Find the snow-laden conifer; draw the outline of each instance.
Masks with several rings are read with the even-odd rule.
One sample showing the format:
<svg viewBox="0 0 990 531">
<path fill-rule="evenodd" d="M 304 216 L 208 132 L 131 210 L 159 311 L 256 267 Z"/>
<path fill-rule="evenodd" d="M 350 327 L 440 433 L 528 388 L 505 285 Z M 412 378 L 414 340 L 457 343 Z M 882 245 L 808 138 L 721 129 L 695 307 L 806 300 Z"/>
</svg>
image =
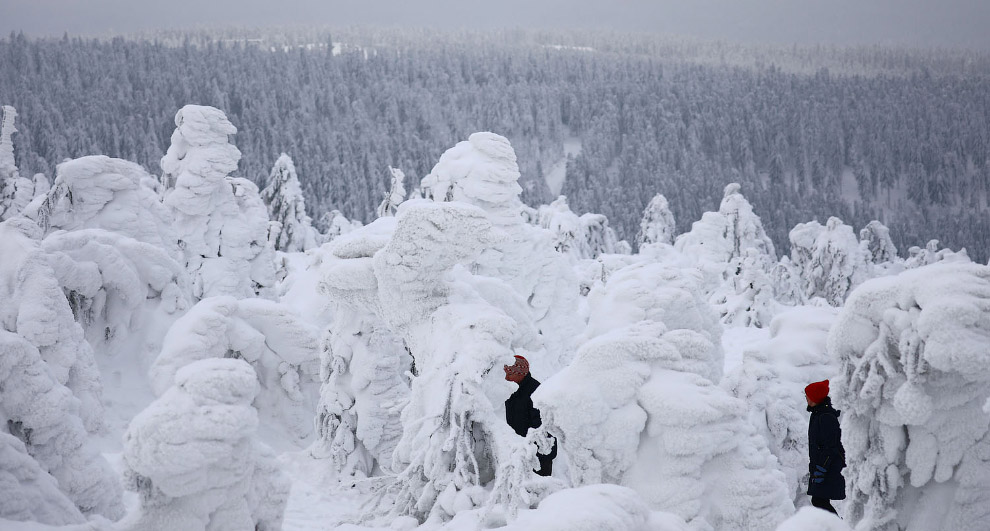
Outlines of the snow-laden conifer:
<svg viewBox="0 0 990 531">
<path fill-rule="evenodd" d="M 372 256 L 388 242 L 395 227 L 394 218 L 388 217 L 336 239 L 326 247 L 331 255 L 323 261 L 320 289 L 330 298 L 334 317 L 321 342 L 321 395 L 317 411 L 317 440 L 313 454 L 328 458 L 336 474 L 370 475 L 376 466 L 386 471 L 392 471 L 392 455 L 402 431 L 399 413 L 409 394 L 408 372 L 412 370 L 412 360 L 400 336 L 390 330 L 380 316 L 377 279 L 374 273 Z"/>
<path fill-rule="evenodd" d="M 213 297 L 201 301 L 173 324 L 165 337 L 161 352 L 152 365 L 150 372 L 152 384 L 156 394 L 161 395 L 174 384 L 176 375 L 183 367 L 195 361 L 211 358 L 233 358 L 246 360 L 256 371 L 262 388 L 254 403 L 263 417 L 263 422 L 277 426 L 295 442 L 303 442 L 312 435 L 312 412 L 315 408 L 317 364 L 317 333 L 284 305 L 263 299 L 236 299 L 232 297 Z"/>
<path fill-rule="evenodd" d="M 299 252 L 315 247 L 318 243 L 318 234 L 312 226 L 311 218 L 305 213 L 305 204 L 302 191 L 292 159 L 283 152 L 275 163 L 270 173 L 266 186 L 260 193 L 262 199 L 268 208 L 268 216 L 271 221 L 278 223 L 278 230 L 269 237 L 277 250 L 287 252 Z"/>
<path fill-rule="evenodd" d="M 128 487 L 140 495 L 140 508 L 119 524 L 121 529 L 149 531 L 187 530 L 191 531 L 252 529 L 270 531 L 281 529 L 282 516 L 291 484 L 274 465 L 272 452 L 255 440 L 259 416 L 252 403 L 260 389 L 255 371 L 245 361 L 236 359 L 203 359 L 185 366 L 176 373 L 172 386 L 133 419 L 124 436 L 123 456 Z"/>
<path fill-rule="evenodd" d="M 161 161 L 163 203 L 172 210 L 178 240 L 186 267 L 190 274 L 194 296 L 199 299 L 223 294 L 242 298 L 268 294 L 275 281 L 274 250 L 268 242 L 268 211 L 259 196 L 257 187 L 247 179 L 229 177 L 236 168 L 241 153 L 227 139 L 237 131 L 221 110 L 211 107 L 188 105 L 177 111 L 170 147 Z"/>
<path fill-rule="evenodd" d="M 799 224 L 790 231 L 791 253 L 790 261 L 795 271 L 795 277 L 800 277 L 800 293 L 803 301 L 810 301 L 816 298 L 823 298 L 829 305 L 840 306 L 850 292 L 868 277 L 866 251 L 861 247 L 851 227 L 835 217 L 830 217 L 824 227 L 816 221 Z"/>
<path fill-rule="evenodd" d="M 637 239 L 640 245 L 655 243 L 664 243 L 669 244 L 673 243 L 674 233 L 676 229 L 675 220 L 669 208 L 668 202 L 665 196 L 658 193 L 648 204 L 644 210 Z"/>
<path fill-rule="evenodd" d="M 42 191 L 43 183 L 36 183 L 32 179 L 21 176 L 16 165 L 13 148 L 12 135 L 16 132 L 15 121 L 17 114 L 14 108 L 10 106 L 3 106 L 0 118 L 0 221 L 16 216 L 29 204 L 36 195 Z"/>
<path fill-rule="evenodd" d="M 619 240 L 613 229 L 608 226 L 608 220 L 604 215 L 588 213 L 579 216 L 571 211 L 564 196 L 560 196 L 549 205 L 540 206 L 538 210 L 538 225 L 553 234 L 555 250 L 576 259 L 594 259 L 603 254 L 628 254 L 631 250 L 628 243 Z"/>
<path fill-rule="evenodd" d="M 0 525 L 4 519 L 20 522 L 30 521 L 56 526 L 84 523 L 86 519 L 77 507 L 59 489 L 57 481 L 28 453 L 23 441 L 14 436 L 0 431 Z M 6 348 L 0 343 L 0 350 Z M 0 337 L 6 332 L 0 331 Z"/>
<path fill-rule="evenodd" d="M 990 394 L 990 368 L 986 347 L 990 339 L 990 267 L 968 263 L 931 265 L 868 281 L 851 293 L 828 337 L 828 350 L 842 365 L 834 401 L 840 410 L 846 458 L 847 502 L 845 515 L 858 529 L 892 531 L 904 528 L 905 522 L 917 523 L 930 530 L 983 530 L 990 517 L 990 420 L 983 408 Z"/>
<path fill-rule="evenodd" d="M 394 216 L 397 208 L 406 199 L 406 191 L 404 185 L 405 173 L 400 169 L 389 166 L 389 170 L 391 181 L 389 191 L 386 192 L 383 200 L 377 210 L 378 217 L 390 216 Z"/>
</svg>

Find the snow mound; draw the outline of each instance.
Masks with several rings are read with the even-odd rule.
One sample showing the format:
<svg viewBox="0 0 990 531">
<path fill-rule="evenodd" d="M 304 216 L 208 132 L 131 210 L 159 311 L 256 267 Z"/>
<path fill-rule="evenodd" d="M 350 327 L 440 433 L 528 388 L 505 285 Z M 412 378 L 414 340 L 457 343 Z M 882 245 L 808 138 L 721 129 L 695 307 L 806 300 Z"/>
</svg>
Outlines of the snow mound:
<svg viewBox="0 0 990 531">
<path fill-rule="evenodd" d="M 635 491 L 621 486 L 601 484 L 562 490 L 549 496 L 540 503 L 537 509 L 522 512 L 517 520 L 501 529 L 505 531 L 527 531 L 531 530 L 552 531 L 688 531 L 689 527 L 677 516 L 667 513 L 652 513 L 646 504 Z"/>
<path fill-rule="evenodd" d="M 827 511 L 812 507 L 803 507 L 799 511 L 777 527 L 775 531 L 852 531 L 852 528 L 835 515 Z"/>
</svg>

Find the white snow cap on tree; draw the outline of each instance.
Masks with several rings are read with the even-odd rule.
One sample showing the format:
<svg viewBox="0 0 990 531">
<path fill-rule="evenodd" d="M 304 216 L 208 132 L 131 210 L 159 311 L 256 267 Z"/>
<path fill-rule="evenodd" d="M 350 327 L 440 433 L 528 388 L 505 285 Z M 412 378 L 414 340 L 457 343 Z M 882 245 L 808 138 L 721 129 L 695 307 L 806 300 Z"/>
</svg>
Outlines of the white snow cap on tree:
<svg viewBox="0 0 990 531">
<path fill-rule="evenodd" d="M 712 344 L 707 338 L 692 330 L 668 330 L 661 322 L 643 321 L 596 337 L 581 347 L 571 365 L 545 382 L 533 395 L 534 404 L 541 410 L 545 430 L 557 436 L 563 452 L 569 456 L 570 474 L 576 485 L 615 483 L 633 488 L 643 496 L 653 509 L 674 513 L 699 529 L 765 530 L 784 520 L 793 510 L 785 480 L 765 442 L 744 418 L 745 404 L 700 375 L 710 371 Z"/>
<path fill-rule="evenodd" d="M 404 186 L 404 181 L 405 175 L 401 169 L 390 167 L 388 168 L 391 178 L 391 182 L 389 191 L 385 193 L 385 197 L 377 210 L 378 217 L 390 216 L 394 216 L 397 208 L 405 199 L 406 192 Z"/>
<path fill-rule="evenodd" d="M 800 292 L 805 302 L 818 297 L 825 299 L 830 305 L 841 306 L 849 293 L 858 285 L 866 279 L 867 271 L 866 263 L 867 257 L 851 228 L 836 217 L 830 217 L 824 227 L 816 221 L 800 224 L 790 231 L 789 237 L 791 245 L 791 262 L 800 280 Z"/>
<path fill-rule="evenodd" d="M 588 213 L 578 216 L 570 210 L 565 196 L 560 196 L 549 205 L 541 205 L 538 210 L 538 222 L 539 226 L 550 231 L 554 238 L 554 249 L 575 259 L 593 259 L 602 254 L 627 254 L 632 252 L 627 242 L 619 240 L 614 230 L 609 227 L 607 218 L 603 215 Z"/>
<path fill-rule="evenodd" d="M 273 424 L 297 441 L 306 440 L 312 433 L 312 412 L 315 408 L 317 364 L 317 333 L 284 305 L 262 299 L 235 299 L 231 297 L 215 297 L 200 301 L 173 325 L 166 335 L 161 353 L 151 366 L 150 375 L 155 392 L 160 395 L 173 385 L 177 374 L 183 367 L 195 361 L 210 358 L 236 358 L 246 360 L 256 371 L 262 388 L 255 402 L 266 424 Z"/>
<path fill-rule="evenodd" d="M 131 162 L 102 156 L 88 156 L 61 163 L 57 166 L 54 184 L 43 201 L 35 201 L 24 213 L 39 222 L 44 228 L 56 230 L 103 229 L 158 247 L 174 258 L 179 258 L 170 212 L 161 204 L 155 191 L 146 185 L 152 178 L 143 168 Z"/>
<path fill-rule="evenodd" d="M 865 282 L 850 295 L 829 335 L 828 350 L 841 362 L 841 375 L 833 398 L 843 411 L 842 428 L 848 466 L 845 472 L 848 484 L 847 520 L 859 523 L 856 529 L 894 531 L 908 525 L 934 531 L 985 529 L 990 515 L 990 417 L 982 409 L 990 394 L 990 267 L 966 263 L 932 265 Z"/>
<path fill-rule="evenodd" d="M 676 227 L 674 218 L 669 208 L 668 202 L 665 196 L 657 193 L 648 204 L 644 210 L 637 239 L 640 245 L 658 243 L 671 244 L 673 240 Z"/>
<path fill-rule="evenodd" d="M 834 378 L 838 371 L 838 364 L 827 355 L 826 346 L 828 333 L 838 314 L 838 309 L 827 306 L 817 307 L 802 306 L 789 309 L 773 318 L 769 325 L 770 338 L 744 352 L 741 364 L 725 375 L 720 385 L 748 405 L 748 418 L 767 442 L 770 451 L 777 457 L 786 476 L 792 498 L 796 506 L 809 504 L 807 493 L 808 475 L 808 442 L 807 438 L 808 416 L 802 390 L 808 383 Z"/>
<path fill-rule="evenodd" d="M 260 192 L 261 198 L 267 206 L 269 219 L 279 224 L 279 230 L 270 237 L 277 250 L 287 252 L 299 252 L 316 247 L 318 234 L 312 226 L 311 218 L 306 215 L 304 198 L 293 161 L 287 154 L 282 153 L 273 166 L 265 188 Z"/>
<path fill-rule="evenodd" d="M 889 229 L 879 221 L 873 220 L 868 223 L 859 233 L 860 242 L 865 248 L 868 254 L 868 259 L 874 264 L 881 264 L 898 260 L 897 250 L 891 238 Z"/>
<path fill-rule="evenodd" d="M 234 359 L 207 359 L 192 363 L 176 372 L 173 386 L 134 419 L 125 434 L 123 455 L 129 487 L 140 494 L 141 508 L 120 523 L 120 528 L 146 531 L 189 530 L 225 530 L 236 531 L 250 529 L 273 531 L 281 528 L 282 515 L 288 497 L 289 483 L 274 464 L 272 452 L 253 440 L 259 423 L 257 412 L 251 405 L 259 391 L 258 377 L 246 361 Z"/>
<path fill-rule="evenodd" d="M 733 258 L 729 264 L 726 280 L 712 293 L 710 300 L 717 310 L 722 323 L 728 326 L 740 326 L 761 328 L 767 326 L 776 312 L 778 305 L 774 297 L 774 286 L 770 275 L 766 270 L 766 257 L 753 248 L 746 248 L 740 257 Z"/>
<path fill-rule="evenodd" d="M 176 127 L 168 150 L 161 162 L 162 170 L 163 202 L 172 210 L 179 243 L 184 255 L 185 265 L 191 276 L 194 297 L 201 298 L 220 295 L 229 295 L 242 298 L 265 294 L 275 281 L 274 250 L 268 242 L 268 211 L 259 196 L 257 186 L 245 179 L 228 177 L 236 168 L 241 153 L 228 140 L 228 135 L 236 134 L 236 129 L 227 119 L 223 112 L 213 107 L 187 105 L 178 111 L 175 118 Z"/>
<path fill-rule="evenodd" d="M 437 201 L 458 201 L 481 207 L 496 226 L 516 223 L 521 219 L 522 205 L 519 196 L 522 190 L 518 183 L 520 175 L 514 151 L 505 137 L 489 132 L 479 132 L 471 135 L 467 141 L 462 141 L 445 152 L 429 174 L 422 179 L 421 185 L 427 198 Z"/>
<path fill-rule="evenodd" d="M 22 522 L 29 521 L 58 526 L 84 523 L 86 519 L 76 506 L 59 490 L 57 481 L 32 457 L 28 453 L 24 443 L 13 435 L 0 431 L 0 525 L 6 519 Z M 5 348 L 0 338 L 0 352 Z M 0 330 L 0 337 L 5 334 Z"/>
</svg>

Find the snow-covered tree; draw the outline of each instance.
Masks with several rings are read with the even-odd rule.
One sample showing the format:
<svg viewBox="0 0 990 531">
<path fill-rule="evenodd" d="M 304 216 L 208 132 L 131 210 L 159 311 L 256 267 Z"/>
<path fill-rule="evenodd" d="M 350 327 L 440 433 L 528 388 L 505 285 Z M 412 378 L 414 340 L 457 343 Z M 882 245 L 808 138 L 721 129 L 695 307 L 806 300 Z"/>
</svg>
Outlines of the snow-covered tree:
<svg viewBox="0 0 990 531">
<path fill-rule="evenodd" d="M 614 230 L 609 227 L 607 218 L 603 215 L 588 213 L 578 216 L 571 211 L 564 196 L 560 196 L 549 205 L 541 205 L 538 210 L 538 225 L 553 234 L 555 250 L 577 259 L 593 259 L 602 254 L 628 254 L 631 250 L 628 243 L 619 240 Z"/>
<path fill-rule="evenodd" d="M 574 339 L 580 332 L 580 322 L 574 310 L 579 305 L 577 281 L 567 258 L 554 250 L 553 234 L 549 231 L 526 223 L 522 215 L 525 210 L 519 198 L 519 172 L 514 151 L 507 138 L 491 133 L 475 133 L 443 154 L 431 172 L 422 182 L 427 197 L 440 202 L 453 201 L 475 205 L 484 210 L 495 227 L 505 232 L 506 236 L 482 251 L 472 267 L 473 273 L 503 280 L 526 302 L 530 318 L 543 337 L 549 355 L 533 360 L 535 370 L 553 372 L 559 369 L 574 353 Z"/>
<path fill-rule="evenodd" d="M 4 519 L 20 522 L 29 521 L 58 526 L 84 523 L 86 519 L 78 508 L 59 489 L 57 481 L 28 453 L 23 441 L 8 433 L 0 430 L 0 524 L 4 524 Z M 7 347 L 0 338 L 0 351 Z M 7 333 L 0 330 L 0 337 Z"/>
<path fill-rule="evenodd" d="M 859 243 L 851 227 L 835 217 L 830 217 L 824 227 L 816 221 L 799 224 L 792 229 L 789 236 L 791 244 L 791 263 L 801 283 L 801 295 L 804 301 L 810 301 L 818 296 L 834 306 L 840 306 L 852 289 L 865 280 L 868 274 L 866 253 Z"/>
<path fill-rule="evenodd" d="M 350 220 L 338 210 L 333 210 L 324 213 L 317 222 L 316 226 L 319 231 L 319 238 L 321 243 L 332 241 L 337 237 L 352 231 L 362 226 L 361 222 L 357 220 Z"/>
<path fill-rule="evenodd" d="M 210 358 L 233 358 L 246 360 L 257 372 L 261 387 L 254 404 L 262 415 L 263 422 L 279 427 L 279 431 L 288 434 L 290 442 L 304 443 L 312 434 L 312 412 L 315 408 L 317 384 L 317 333 L 284 305 L 263 299 L 236 299 L 232 297 L 213 297 L 201 301 L 173 324 L 165 337 L 161 353 L 151 366 L 150 375 L 155 394 L 161 395 L 175 383 L 176 374 L 185 366 L 195 361 Z"/>
<path fill-rule="evenodd" d="M 314 456 L 329 457 L 335 473 L 370 475 L 376 467 L 391 472 L 392 455 L 402 431 L 399 413 L 409 395 L 409 383 L 405 373 L 411 370 L 412 359 L 399 336 L 390 331 L 378 314 L 378 283 L 374 273 L 372 256 L 390 240 L 395 225 L 393 217 L 387 217 L 335 240 L 328 246 L 331 256 L 324 261 L 320 289 L 332 302 L 334 318 L 321 343 L 321 394 L 317 415 L 317 441 L 313 449 Z"/>
<path fill-rule="evenodd" d="M 582 346 L 572 364 L 543 384 L 534 394 L 534 402 L 542 413 L 545 429 L 557 436 L 562 451 L 568 455 L 571 476 L 576 485 L 614 483 L 636 489 L 654 509 L 674 513 L 696 528 L 766 530 L 784 520 L 793 510 L 785 479 L 765 442 L 745 419 L 746 405 L 700 374 L 708 373 L 714 347 L 708 339 L 693 330 L 669 330 L 660 322 L 643 321 L 596 337 Z"/>
<path fill-rule="evenodd" d="M 644 210 L 637 238 L 639 245 L 658 243 L 672 244 L 676 227 L 674 218 L 669 208 L 668 202 L 665 196 L 658 193 L 648 204 Z"/>
<path fill-rule="evenodd" d="M 889 229 L 879 221 L 873 220 L 866 225 L 859 233 L 859 238 L 861 243 L 865 248 L 868 254 L 868 259 L 874 264 L 882 264 L 894 261 L 898 259 L 897 250 L 891 238 Z"/>
<path fill-rule="evenodd" d="M 17 114 L 14 108 L 10 106 L 3 106 L 0 121 L 0 221 L 16 216 L 27 206 L 38 193 L 42 193 L 43 183 L 36 183 L 31 179 L 20 175 L 15 162 L 12 139 L 12 135 L 17 131 L 14 124 Z"/>
<path fill-rule="evenodd" d="M 836 405 L 843 410 L 842 429 L 848 467 L 846 471 L 848 497 L 844 516 L 862 530 L 892 531 L 910 529 L 975 531 L 985 529 L 990 517 L 990 420 L 983 407 L 990 396 L 990 368 L 986 347 L 990 340 L 990 267 L 968 263 L 931 265 L 868 281 L 851 293 L 828 337 L 828 351 L 840 361 L 841 375 L 835 395 Z"/>
<path fill-rule="evenodd" d="M 292 159 L 283 152 L 273 166 L 265 188 L 260 192 L 261 198 L 267 206 L 269 219 L 278 223 L 279 230 L 269 237 L 277 250 L 287 252 L 299 252 L 318 246 L 318 234 L 312 226 L 311 219 L 305 212 L 305 205 L 302 191 Z"/>
<path fill-rule="evenodd" d="M 802 395 L 804 387 L 811 382 L 834 378 L 838 371 L 837 363 L 829 358 L 825 347 L 828 333 L 839 311 L 829 306 L 817 307 L 803 306 L 786 310 L 773 318 L 769 325 L 769 339 L 744 352 L 741 364 L 726 374 L 720 385 L 748 406 L 748 418 L 767 442 L 769 449 L 777 458 L 786 477 L 791 497 L 796 506 L 807 505 L 808 463 L 808 443 L 807 439 L 808 417 Z"/>
<path fill-rule="evenodd" d="M 220 295 L 230 295 L 241 298 L 267 294 L 275 281 L 274 250 L 268 241 L 268 221 L 267 210 L 258 193 L 257 187 L 248 180 L 228 176 L 236 167 L 241 154 L 227 139 L 237 131 L 221 110 L 211 107 L 188 105 L 178 111 L 175 118 L 176 127 L 168 151 L 161 161 L 163 203 L 172 210 L 178 240 L 186 267 L 190 274 L 195 298 L 203 298 Z"/>
<path fill-rule="evenodd" d="M 260 389 L 255 371 L 245 361 L 236 359 L 205 359 L 186 365 L 175 374 L 174 384 L 146 409 L 134 418 L 125 435 L 123 456 L 128 487 L 140 495 L 140 508 L 119 524 L 120 529 L 149 531 L 186 530 L 245 530 L 274 531 L 280 529 L 290 484 L 275 465 L 272 452 L 256 441 L 259 414 L 251 404 Z"/>
<path fill-rule="evenodd" d="M 955 252 L 950 249 L 939 249 L 939 240 L 930 240 L 924 248 L 914 246 L 908 249 L 908 257 L 904 263 L 904 267 L 908 269 L 916 268 L 944 261 L 948 263 L 952 263 L 967 262 L 971 261 L 965 249 Z"/>
<path fill-rule="evenodd" d="M 777 303 L 774 299 L 774 287 L 769 275 L 765 270 L 765 257 L 753 248 L 746 248 L 740 257 L 731 259 L 728 278 L 709 298 L 719 313 L 722 323 L 729 326 L 745 326 L 761 328 L 769 324 L 776 310 Z"/>
<path fill-rule="evenodd" d="M 170 212 L 161 204 L 153 186 L 154 180 L 143 168 L 131 162 L 102 156 L 88 156 L 61 163 L 57 167 L 54 184 L 42 200 L 35 200 L 25 211 L 25 215 L 34 219 L 47 230 L 103 229 L 158 247 L 177 259 L 179 255 Z"/>
<path fill-rule="evenodd" d="M 461 202 L 437 203 L 410 200 L 399 209 L 396 230 L 387 244 L 374 255 L 374 272 L 378 282 L 381 317 L 390 329 L 401 335 L 414 358 L 417 375 L 412 381 L 410 398 L 401 415 L 403 430 L 391 463 L 396 475 L 387 478 L 380 488 L 379 514 L 389 517 L 411 515 L 422 521 L 431 518 L 447 520 L 457 512 L 481 506 L 503 506 L 508 513 L 536 504 L 549 485 L 530 472 L 535 466 L 535 448 L 512 432 L 497 409 L 512 391 L 496 368 L 510 361 L 515 348 L 530 351 L 540 346 L 533 326 L 512 317 L 529 318 L 524 301 L 501 279 L 475 276 L 457 264 L 468 263 L 506 235 L 495 228 L 484 210 Z"/>
<path fill-rule="evenodd" d="M 389 191 L 385 193 L 384 199 L 378 208 L 377 213 L 378 217 L 390 216 L 394 216 L 397 208 L 405 199 L 406 193 L 404 186 L 405 175 L 401 169 L 389 167 L 388 169 L 391 177 L 391 182 Z"/>
</svg>

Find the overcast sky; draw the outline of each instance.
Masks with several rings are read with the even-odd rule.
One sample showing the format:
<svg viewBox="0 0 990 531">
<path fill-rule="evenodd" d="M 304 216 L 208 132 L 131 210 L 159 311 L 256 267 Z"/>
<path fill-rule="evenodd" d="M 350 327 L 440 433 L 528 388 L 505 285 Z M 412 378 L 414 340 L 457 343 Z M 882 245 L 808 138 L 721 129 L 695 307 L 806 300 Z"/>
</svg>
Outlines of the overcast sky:
<svg viewBox="0 0 990 531">
<path fill-rule="evenodd" d="M 582 27 L 672 33 L 708 39 L 769 43 L 891 44 L 917 46 L 967 47 L 990 50 L 990 0 L 484 0 L 274 0 L 0 0 L 0 32 L 21 31 L 33 35 L 128 33 L 137 30 L 222 25 L 323 24 L 340 26 L 362 24 L 433 26 L 468 28 L 516 27 Z"/>
</svg>

